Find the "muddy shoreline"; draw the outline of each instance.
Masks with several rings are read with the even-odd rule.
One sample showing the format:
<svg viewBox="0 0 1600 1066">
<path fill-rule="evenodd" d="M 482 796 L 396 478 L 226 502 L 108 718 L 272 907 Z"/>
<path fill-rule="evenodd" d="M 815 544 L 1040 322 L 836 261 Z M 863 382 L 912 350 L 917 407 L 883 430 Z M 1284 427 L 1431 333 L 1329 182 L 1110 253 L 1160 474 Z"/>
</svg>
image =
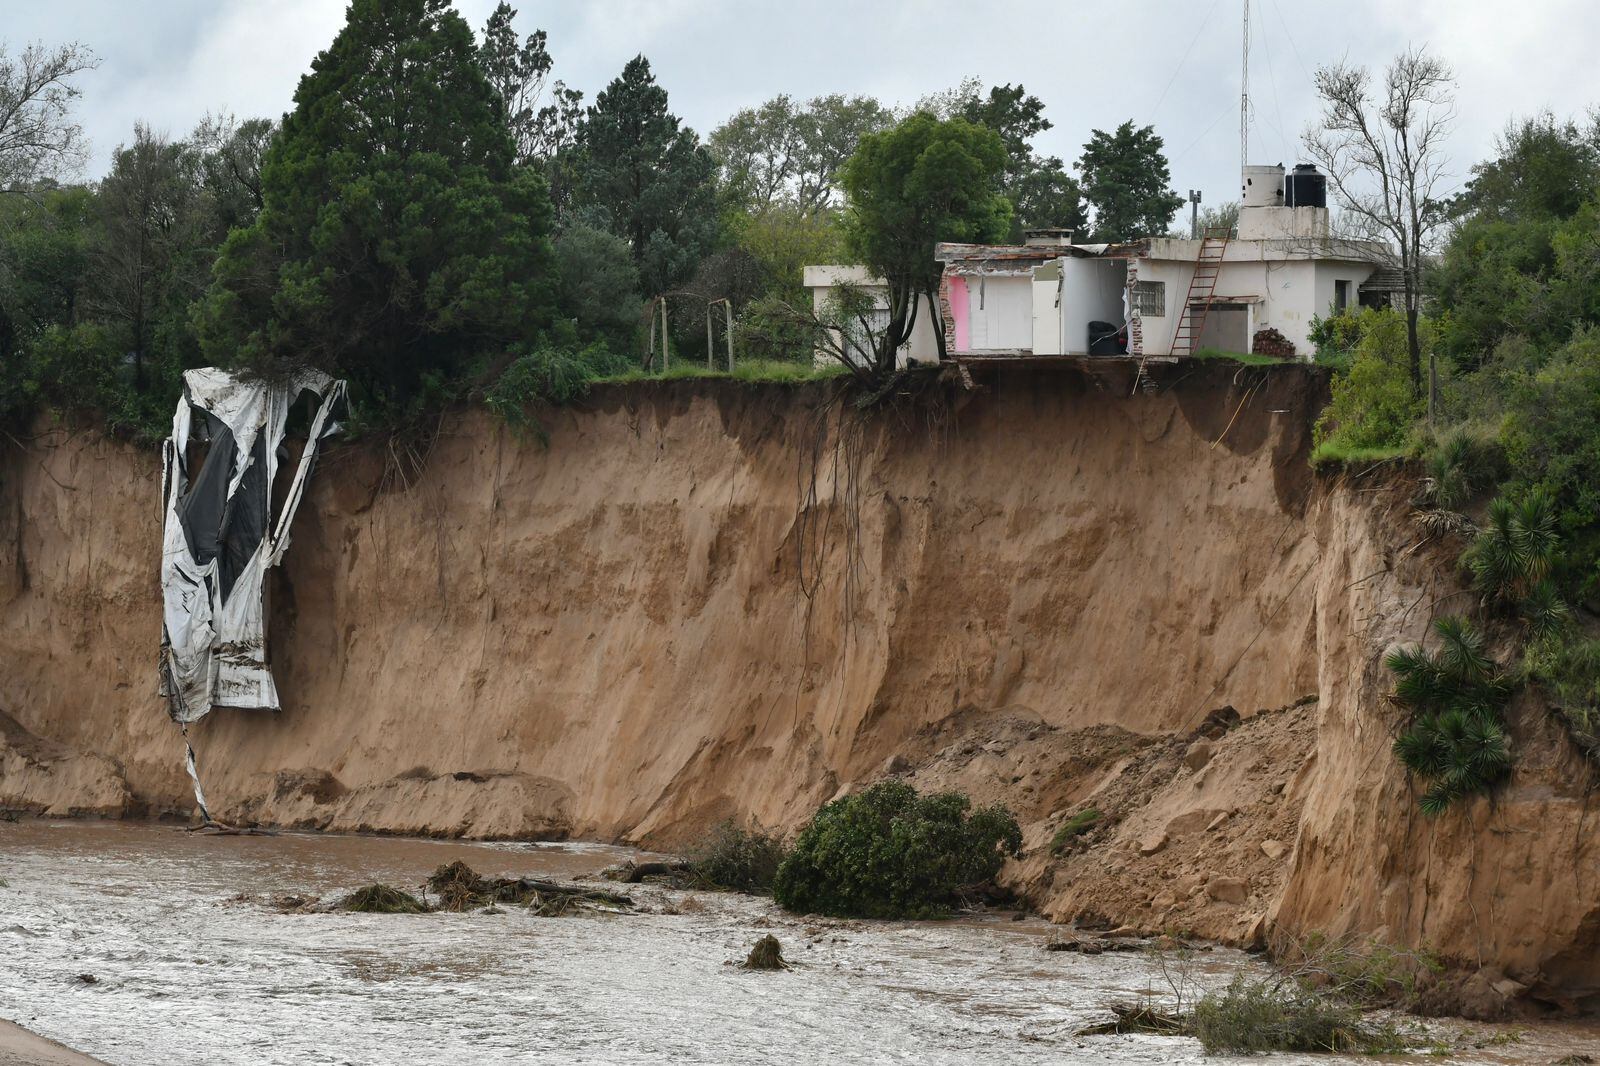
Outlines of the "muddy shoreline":
<svg viewBox="0 0 1600 1066">
<path fill-rule="evenodd" d="M 42 1037 L 15 1023 L 0 1018 L 0 1066 L 108 1066 L 103 1061 L 77 1052 L 55 1041 Z"/>
</svg>

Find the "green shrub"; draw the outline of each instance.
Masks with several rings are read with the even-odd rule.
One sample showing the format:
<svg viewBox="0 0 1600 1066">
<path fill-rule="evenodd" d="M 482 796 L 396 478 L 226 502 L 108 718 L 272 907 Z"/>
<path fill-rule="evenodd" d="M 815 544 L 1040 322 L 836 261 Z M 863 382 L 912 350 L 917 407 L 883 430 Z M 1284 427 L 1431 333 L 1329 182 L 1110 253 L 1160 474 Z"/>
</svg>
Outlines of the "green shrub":
<svg viewBox="0 0 1600 1066">
<path fill-rule="evenodd" d="M 1540 686 L 1553 702 L 1555 710 L 1567 724 L 1574 740 L 1593 759 L 1600 760 L 1600 639 L 1579 637 L 1568 631 L 1534 641 L 1528 648 L 1524 662 L 1529 677 Z"/>
<path fill-rule="evenodd" d="M 1495 499 L 1490 505 L 1485 526 L 1464 555 L 1462 562 L 1471 571 L 1476 589 L 1505 606 L 1516 606 L 1528 599 L 1539 586 L 1548 582 L 1557 562 L 1559 546 L 1554 507 L 1550 497 L 1537 488 L 1517 503 L 1503 496 Z"/>
<path fill-rule="evenodd" d="M 1316 360 L 1319 364 L 1348 367 L 1362 338 L 1364 324 L 1371 321 L 1358 312 L 1348 311 L 1325 316 L 1313 315 L 1308 332 L 1308 338 L 1313 346 Z"/>
<path fill-rule="evenodd" d="M 1410 719 L 1393 746 L 1400 761 L 1428 785 L 1419 805 L 1425 814 L 1439 815 L 1454 801 L 1489 790 L 1508 774 L 1511 762 L 1501 712 L 1513 689 L 1512 682 L 1485 653 L 1481 636 L 1464 620 L 1447 616 L 1435 620 L 1434 627 L 1441 643 L 1438 650 L 1430 653 L 1419 647 L 1395 650 L 1385 661 L 1397 679 L 1393 700 L 1410 711 Z"/>
<path fill-rule="evenodd" d="M 1490 488 L 1504 475 L 1504 451 L 1495 435 L 1473 427 L 1459 426 L 1444 433 L 1427 449 L 1425 463 L 1429 474 L 1425 489 L 1427 501 L 1438 508 L 1458 510 Z"/>
<path fill-rule="evenodd" d="M 1102 814 L 1097 808 L 1091 807 L 1074 814 L 1058 828 L 1052 839 L 1050 847 L 1052 854 L 1059 854 L 1075 840 L 1093 829 L 1102 820 Z"/>
<path fill-rule="evenodd" d="M 728 819 L 714 827 L 708 839 L 691 853 L 690 860 L 694 872 L 700 880 L 713 887 L 748 893 L 765 893 L 770 891 L 785 853 L 781 839 L 754 825 L 746 827 Z"/>
<path fill-rule="evenodd" d="M 542 429 L 529 411 L 530 406 L 541 403 L 564 404 L 582 398 L 596 378 L 625 367 L 627 360 L 612 353 L 602 343 L 580 348 L 564 345 L 544 345 L 512 362 L 485 395 L 485 403 L 516 431 L 531 431 L 542 437 Z"/>
<path fill-rule="evenodd" d="M 1413 388 L 1409 373 L 1406 324 L 1403 316 L 1391 310 L 1366 309 L 1359 317 L 1360 338 L 1348 371 L 1333 378 L 1331 401 L 1315 426 L 1314 437 L 1317 446 L 1332 445 L 1345 450 L 1399 447 L 1403 445 L 1414 423 L 1424 414 L 1425 403 Z M 1425 321 L 1419 324 L 1425 351 L 1431 340 L 1431 326 Z"/>
<path fill-rule="evenodd" d="M 1529 364 L 1504 373 L 1507 409 L 1502 436 L 1512 471 L 1512 487 L 1518 497 L 1538 489 L 1547 494 L 1554 507 L 1558 529 L 1583 559 L 1594 558 L 1600 529 L 1600 402 L 1600 329 L 1581 330 L 1541 365 Z"/>
<path fill-rule="evenodd" d="M 1021 831 L 1013 815 L 1001 806 L 972 809 L 968 798 L 955 792 L 924 796 L 904 782 L 888 781 L 827 804 L 813 817 L 778 870 L 773 893 L 778 903 L 793 912 L 876 918 L 931 918 L 946 915 L 964 890 L 994 879 L 1006 856 L 1020 853 Z"/>
<path fill-rule="evenodd" d="M 1320 1053 L 1329 1052 L 1353 1052 L 1376 1054 L 1404 1052 L 1414 1042 L 1393 1026 L 1368 1022 L 1360 1009 L 1289 982 L 1237 974 L 1224 991 L 1206 994 L 1197 1004 L 1190 1019 L 1191 1029 L 1208 1054 L 1245 1054 L 1276 1051 Z"/>
<path fill-rule="evenodd" d="M 813 318 L 808 317 L 809 307 L 800 309 L 780 295 L 766 295 L 751 301 L 739 313 L 735 321 L 735 364 L 745 360 L 761 360 L 773 362 L 794 362 L 811 365 L 819 342 L 818 329 Z"/>
</svg>

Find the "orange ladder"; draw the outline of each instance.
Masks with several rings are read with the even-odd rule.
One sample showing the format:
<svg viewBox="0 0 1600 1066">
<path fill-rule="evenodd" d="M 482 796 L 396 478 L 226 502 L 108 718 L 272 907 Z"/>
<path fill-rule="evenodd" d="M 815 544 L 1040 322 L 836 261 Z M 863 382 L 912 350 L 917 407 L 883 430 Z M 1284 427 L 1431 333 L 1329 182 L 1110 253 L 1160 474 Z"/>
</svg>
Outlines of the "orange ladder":
<svg viewBox="0 0 1600 1066">
<path fill-rule="evenodd" d="M 1206 230 L 1202 239 L 1197 261 L 1171 348 L 1171 354 L 1175 356 L 1192 355 L 1196 349 L 1214 296 L 1218 277 L 1230 234 L 1226 226 Z"/>
</svg>

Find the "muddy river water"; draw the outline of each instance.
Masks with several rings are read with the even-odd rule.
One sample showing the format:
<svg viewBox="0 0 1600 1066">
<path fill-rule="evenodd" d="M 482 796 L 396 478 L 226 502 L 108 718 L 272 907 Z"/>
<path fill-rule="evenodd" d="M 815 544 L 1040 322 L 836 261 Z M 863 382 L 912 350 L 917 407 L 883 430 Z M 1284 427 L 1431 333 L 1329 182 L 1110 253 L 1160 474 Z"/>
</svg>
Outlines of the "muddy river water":
<svg viewBox="0 0 1600 1066">
<path fill-rule="evenodd" d="M 1077 1037 L 1074 1031 L 1108 1017 L 1104 1005 L 1167 986 L 1173 969 L 1198 986 L 1217 986 L 1255 959 L 1221 949 L 1176 960 L 1147 953 L 1084 955 L 1042 950 L 1052 930 L 1045 923 L 995 920 L 918 923 L 818 922 L 784 916 L 765 900 L 633 886 L 647 914 L 543 919 L 513 907 L 499 913 L 396 915 L 278 913 L 263 900 L 277 892 L 335 893 L 374 881 L 417 887 L 436 866 L 460 858 L 482 873 L 585 877 L 631 853 L 599 845 L 518 845 L 286 834 L 269 837 L 200 837 L 166 826 L 25 820 L 0 826 L 0 1016 L 119 1066 L 206 1064 L 404 1063 L 727 1064 L 1210 1062 L 1193 1040 L 1147 1036 Z M 1574 1052 L 1600 1053 L 1600 1029 L 1543 1024 L 1523 1030 L 1456 1024 L 1434 1030 L 1458 1043 L 1500 1035 L 1503 1043 L 1426 1061 L 1546 1063 Z M 731 965 L 771 931 L 795 968 L 758 974 Z"/>
</svg>

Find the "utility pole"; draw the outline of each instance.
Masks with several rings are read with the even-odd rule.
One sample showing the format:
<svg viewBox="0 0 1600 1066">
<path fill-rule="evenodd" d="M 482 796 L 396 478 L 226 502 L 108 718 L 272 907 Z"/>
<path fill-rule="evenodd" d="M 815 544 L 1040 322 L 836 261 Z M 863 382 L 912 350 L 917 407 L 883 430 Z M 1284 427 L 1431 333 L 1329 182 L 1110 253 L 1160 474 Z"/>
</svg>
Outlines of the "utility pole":
<svg viewBox="0 0 1600 1066">
<path fill-rule="evenodd" d="M 1191 189 L 1188 193 L 1188 198 L 1191 205 L 1191 239 L 1199 239 L 1200 235 L 1198 223 L 1198 206 L 1201 202 L 1202 196 L 1200 191 Z"/>
</svg>

